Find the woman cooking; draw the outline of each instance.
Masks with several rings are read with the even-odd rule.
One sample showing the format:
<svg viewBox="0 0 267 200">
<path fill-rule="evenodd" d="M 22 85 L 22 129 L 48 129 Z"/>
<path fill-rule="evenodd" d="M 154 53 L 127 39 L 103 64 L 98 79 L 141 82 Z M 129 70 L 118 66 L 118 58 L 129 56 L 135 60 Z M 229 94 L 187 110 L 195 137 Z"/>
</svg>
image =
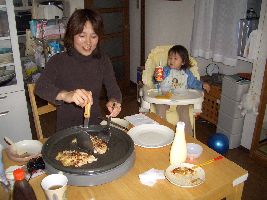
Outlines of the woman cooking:
<svg viewBox="0 0 267 200">
<path fill-rule="evenodd" d="M 40 97 L 48 101 L 57 106 L 57 131 L 66 128 L 83 124 L 83 118 L 84 106 L 89 103 L 92 105 L 91 111 L 90 124 L 97 124 L 100 122 L 101 112 L 99 105 L 99 97 L 103 83 L 106 88 L 109 101 L 106 105 L 110 113 L 111 118 L 117 116 L 121 110 L 121 93 L 116 81 L 112 65 L 106 54 L 100 51 L 99 44 L 102 35 L 103 27 L 103 22 L 101 17 L 95 12 L 89 9 L 79 9 L 73 13 L 68 22 L 64 39 L 64 43 L 66 52 L 53 56 L 46 65 L 45 69 L 36 84 L 35 93 Z"/>
</svg>

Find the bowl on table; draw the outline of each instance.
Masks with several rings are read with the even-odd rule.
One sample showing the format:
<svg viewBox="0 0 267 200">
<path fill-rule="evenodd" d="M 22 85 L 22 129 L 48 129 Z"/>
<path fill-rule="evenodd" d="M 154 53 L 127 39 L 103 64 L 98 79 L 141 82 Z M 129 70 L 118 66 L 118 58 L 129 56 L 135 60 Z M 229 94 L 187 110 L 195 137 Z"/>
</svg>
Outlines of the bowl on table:
<svg viewBox="0 0 267 200">
<path fill-rule="evenodd" d="M 199 144 L 193 143 L 187 143 L 187 158 L 191 160 L 193 160 L 197 158 L 202 154 L 203 150 L 203 149 Z"/>
<path fill-rule="evenodd" d="M 13 145 L 9 145 L 6 149 L 7 156 L 12 160 L 14 161 L 21 162 L 26 162 L 33 158 L 35 158 L 41 155 L 42 145 L 43 145 L 40 141 L 36 140 L 23 140 L 13 144 L 16 146 L 15 149 Z M 19 155 L 16 150 L 16 148 L 17 148 L 26 153 Z"/>
</svg>

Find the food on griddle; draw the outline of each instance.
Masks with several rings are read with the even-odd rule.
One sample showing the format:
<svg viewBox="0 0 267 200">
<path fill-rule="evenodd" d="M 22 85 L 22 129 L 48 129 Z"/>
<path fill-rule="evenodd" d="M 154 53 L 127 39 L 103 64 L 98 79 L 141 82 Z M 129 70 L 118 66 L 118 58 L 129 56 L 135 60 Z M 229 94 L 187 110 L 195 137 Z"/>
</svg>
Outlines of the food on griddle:
<svg viewBox="0 0 267 200">
<path fill-rule="evenodd" d="M 103 154 L 105 154 L 108 148 L 107 145 L 104 141 L 100 139 L 96 136 L 90 136 L 92 143 L 93 143 L 94 153 Z"/>
<path fill-rule="evenodd" d="M 195 172 L 195 170 L 187 167 L 178 167 L 174 169 L 173 168 L 172 172 L 174 175 L 179 174 L 179 175 L 183 175 L 194 174 Z"/>
<path fill-rule="evenodd" d="M 56 157 L 56 160 L 60 161 L 63 165 L 64 166 L 69 166 L 80 167 L 86 164 L 91 163 L 95 161 L 97 161 L 97 157 L 96 159 L 93 155 L 91 155 L 85 152 L 82 152 L 74 150 L 64 150 L 66 151 L 58 152 L 58 153 Z"/>
</svg>

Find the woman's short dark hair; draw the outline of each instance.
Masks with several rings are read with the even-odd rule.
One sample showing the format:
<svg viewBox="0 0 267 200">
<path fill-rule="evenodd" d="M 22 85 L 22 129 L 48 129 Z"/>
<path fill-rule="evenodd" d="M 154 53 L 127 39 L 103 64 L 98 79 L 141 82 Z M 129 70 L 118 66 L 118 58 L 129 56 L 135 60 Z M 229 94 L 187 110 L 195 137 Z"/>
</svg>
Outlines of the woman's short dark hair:
<svg viewBox="0 0 267 200">
<path fill-rule="evenodd" d="M 98 36 L 99 37 L 99 41 L 96 48 L 92 53 L 92 55 L 99 58 L 101 56 L 100 51 L 100 41 L 102 37 L 103 33 L 103 22 L 102 18 L 99 14 L 92 10 L 88 9 L 77 9 L 71 16 L 68 21 L 66 31 L 64 38 L 64 45 L 68 53 L 71 54 L 71 51 L 74 47 L 74 36 L 82 32 L 84 28 L 86 22 L 89 21 L 92 25 L 93 28 L 95 32 Z"/>
<path fill-rule="evenodd" d="M 179 55 L 182 59 L 182 60 L 184 63 L 181 68 L 182 69 L 186 69 L 192 67 L 192 65 L 189 58 L 189 54 L 187 50 L 184 46 L 180 45 L 176 45 L 171 48 L 170 48 L 168 52 L 168 56 L 170 56 L 172 54 L 179 54 Z"/>
</svg>

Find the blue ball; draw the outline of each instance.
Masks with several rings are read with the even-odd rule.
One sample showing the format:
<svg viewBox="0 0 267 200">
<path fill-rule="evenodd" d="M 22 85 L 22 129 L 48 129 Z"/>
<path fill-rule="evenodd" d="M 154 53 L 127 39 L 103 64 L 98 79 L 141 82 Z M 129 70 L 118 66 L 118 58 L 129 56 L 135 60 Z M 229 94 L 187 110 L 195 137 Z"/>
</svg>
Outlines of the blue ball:
<svg viewBox="0 0 267 200">
<path fill-rule="evenodd" d="M 215 151 L 221 154 L 223 154 L 227 152 L 229 148 L 229 142 L 228 137 L 221 133 L 216 133 L 214 134 L 213 135 L 209 137 L 208 142 L 208 146 Z"/>
</svg>

